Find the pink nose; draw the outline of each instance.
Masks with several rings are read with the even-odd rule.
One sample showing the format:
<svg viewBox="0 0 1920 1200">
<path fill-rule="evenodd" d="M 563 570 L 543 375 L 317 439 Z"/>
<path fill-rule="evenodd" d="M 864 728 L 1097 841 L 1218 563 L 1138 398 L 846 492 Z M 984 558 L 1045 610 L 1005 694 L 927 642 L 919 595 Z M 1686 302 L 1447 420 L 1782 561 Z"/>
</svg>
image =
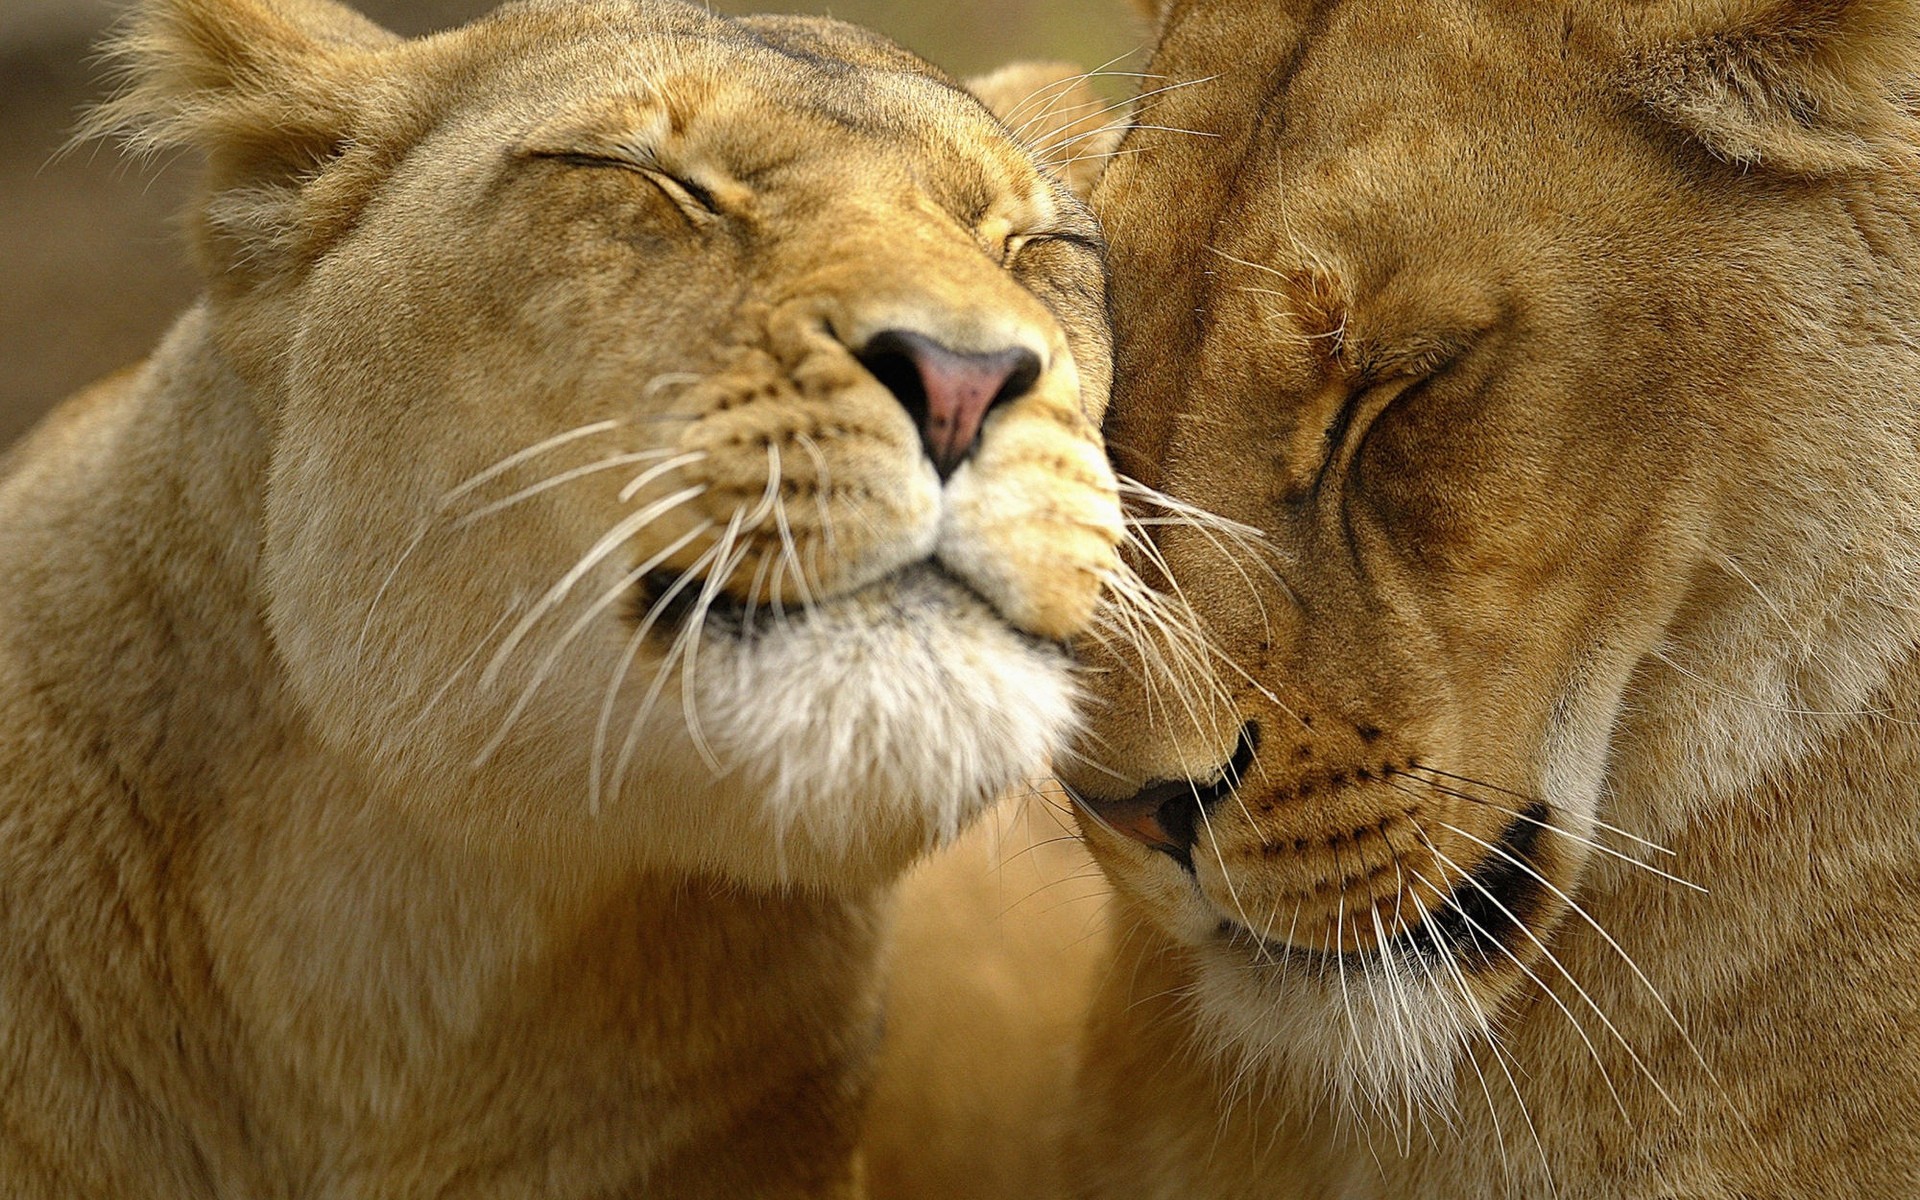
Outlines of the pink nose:
<svg viewBox="0 0 1920 1200">
<path fill-rule="evenodd" d="M 926 452 L 942 479 L 948 478 L 973 450 L 986 416 L 995 405 L 1018 398 L 1032 389 L 1041 372 L 1040 360 L 1032 351 L 1020 346 L 985 353 L 955 351 L 924 335 L 906 330 L 888 330 L 875 335 L 857 355 L 865 367 L 897 397 L 918 426 Z"/>
</svg>

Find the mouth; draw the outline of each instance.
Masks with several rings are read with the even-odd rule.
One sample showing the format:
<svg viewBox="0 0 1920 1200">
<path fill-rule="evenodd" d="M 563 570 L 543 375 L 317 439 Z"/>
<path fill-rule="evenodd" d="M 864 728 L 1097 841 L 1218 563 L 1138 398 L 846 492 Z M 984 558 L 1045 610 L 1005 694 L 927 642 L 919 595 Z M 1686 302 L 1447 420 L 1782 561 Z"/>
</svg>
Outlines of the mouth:
<svg viewBox="0 0 1920 1200">
<path fill-rule="evenodd" d="M 1126 806 L 1126 812 L 1104 813 L 1070 786 L 1064 790 L 1077 809 L 1116 837 L 1133 837 L 1174 862 L 1186 875 L 1197 880 L 1197 871 L 1191 850 L 1196 841 L 1194 827 L 1201 814 L 1234 794 L 1251 771 L 1259 748 L 1260 726 L 1256 721 L 1243 725 L 1232 756 L 1217 779 L 1207 784 L 1176 780 L 1151 786 Z M 1116 819 L 1133 824 L 1131 833 L 1116 828 Z"/>
<path fill-rule="evenodd" d="M 705 581 L 662 570 L 648 575 L 636 585 L 631 614 L 636 624 L 647 623 L 676 635 L 697 624 L 702 635 L 715 635 L 750 644 L 773 633 L 813 619 L 821 610 L 861 605 L 876 621 L 900 621 L 986 613 L 1031 647 L 1064 650 L 1064 644 L 1032 634 L 1011 623 L 987 597 L 931 556 L 908 564 L 862 587 L 797 604 L 749 599 L 721 589 L 709 589 Z"/>
<path fill-rule="evenodd" d="M 709 589 L 706 580 L 665 570 L 649 573 L 635 587 L 632 605 L 632 618 L 636 624 L 648 624 L 676 634 L 698 620 L 702 629 L 742 639 L 750 638 L 789 616 L 787 606 L 776 599 L 760 605 L 720 589 Z M 793 613 L 794 618 L 804 619 L 806 605 Z"/>
</svg>

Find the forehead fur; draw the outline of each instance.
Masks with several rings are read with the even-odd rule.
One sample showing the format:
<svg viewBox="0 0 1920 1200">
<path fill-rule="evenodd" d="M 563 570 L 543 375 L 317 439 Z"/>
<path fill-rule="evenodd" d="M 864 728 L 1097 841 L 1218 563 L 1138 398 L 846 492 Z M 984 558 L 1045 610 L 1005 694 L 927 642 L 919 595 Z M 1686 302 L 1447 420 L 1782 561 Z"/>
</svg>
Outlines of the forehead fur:
<svg viewBox="0 0 1920 1200">
<path fill-rule="evenodd" d="M 1007 218 L 1016 225 L 1079 211 L 984 105 L 938 69 L 863 29 L 821 18 L 728 18 L 679 0 L 521 0 L 461 29 L 419 40 L 401 40 L 330 0 L 149 0 L 109 48 L 126 86 L 90 119 L 87 134 L 121 134 L 140 149 L 188 148 L 207 158 L 206 193 L 193 226 L 203 265 L 217 292 L 247 291 L 288 274 L 335 242 L 419 144 L 441 131 L 441 144 L 461 156 L 511 151 L 537 132 L 573 124 L 581 135 L 613 140 L 639 133 L 677 138 L 722 173 L 740 177 L 785 163 L 788 177 L 863 179 L 877 196 L 895 181 L 910 181 L 951 213 L 983 216 L 992 203 L 1034 206 Z M 664 125 L 624 128 L 608 114 L 635 97 L 658 107 Z"/>
<path fill-rule="evenodd" d="M 708 101 L 757 97 L 770 120 L 802 114 L 879 138 L 933 126 L 977 135 L 994 120 L 984 106 L 939 69 L 866 30 L 828 19 L 787 17 L 732 19 L 680 0 L 518 0 L 463 28 L 417 41 L 401 40 L 330 0 L 156 0 L 140 7 L 108 49 L 124 87 L 89 119 L 85 135 L 123 134 L 143 150 L 189 145 L 214 157 L 273 155 L 314 166 L 345 146 L 409 140 L 457 112 L 485 105 L 532 110 L 625 87 Z"/>
<path fill-rule="evenodd" d="M 1534 55 L 1594 73 L 1610 90 L 1639 103 L 1641 115 L 1683 130 L 1718 158 L 1802 175 L 1824 175 L 1912 154 L 1914 142 L 1914 63 L 1920 60 L 1920 5 L 1911 0 L 1578 0 L 1562 5 L 1513 5 L 1495 0 L 1435 0 L 1425 3 L 1371 3 L 1366 0 L 1283 0 L 1251 6 L 1208 0 L 1164 0 L 1153 7 L 1171 42 L 1186 34 L 1203 41 L 1239 25 L 1239 38 L 1262 30 L 1261 44 L 1279 50 L 1268 84 L 1281 90 L 1309 55 L 1341 41 L 1340 32 L 1365 31 L 1357 46 L 1374 62 L 1421 58 L 1434 35 L 1464 34 L 1475 42 L 1458 66 L 1471 68 L 1475 85 L 1455 94 L 1471 100 L 1474 88 Z M 1375 77 L 1373 90 L 1397 88 L 1409 81 L 1396 74 Z"/>
<path fill-rule="evenodd" d="M 462 50 L 484 76 L 510 79 L 517 90 L 532 86 L 535 95 L 590 94 L 610 84 L 685 91 L 698 81 L 703 99 L 756 96 L 768 103 L 770 111 L 806 111 L 852 130 L 890 134 L 927 121 L 931 110 L 955 123 L 989 120 L 986 110 L 938 68 L 860 28 L 825 18 L 771 17 L 732 19 L 674 0 L 622 0 L 587 5 L 565 0 L 523 0 L 456 34 Z"/>
<path fill-rule="evenodd" d="M 1491 0 L 1175 0 L 1151 72 L 1177 86 L 1146 98 L 1126 151 L 1159 176 L 1194 181 L 1176 210 L 1145 213 L 1125 196 L 1137 172 L 1116 171 L 1099 203 L 1116 234 L 1132 220 L 1152 223 L 1119 240 L 1162 257 L 1208 255 L 1204 270 L 1182 271 L 1160 285 L 1191 289 L 1186 302 L 1166 302 L 1160 345 L 1203 340 L 1202 324 L 1219 332 L 1223 303 L 1247 311 L 1245 325 L 1272 373 L 1293 379 L 1312 361 L 1362 379 L 1438 362 L 1497 316 L 1498 303 L 1479 284 L 1527 276 L 1575 211 L 1608 225 L 1606 173 L 1634 172 L 1635 186 L 1709 186 L 1732 198 L 1753 184 L 1738 171 L 1714 172 L 1710 158 L 1779 175 L 1826 176 L 1908 163 L 1919 141 L 1909 100 L 1918 5 L 1877 0 L 1817 0 L 1513 5 Z M 1595 160 L 1602 141 L 1624 154 Z M 1217 46 L 1241 48 L 1223 63 Z"/>
</svg>

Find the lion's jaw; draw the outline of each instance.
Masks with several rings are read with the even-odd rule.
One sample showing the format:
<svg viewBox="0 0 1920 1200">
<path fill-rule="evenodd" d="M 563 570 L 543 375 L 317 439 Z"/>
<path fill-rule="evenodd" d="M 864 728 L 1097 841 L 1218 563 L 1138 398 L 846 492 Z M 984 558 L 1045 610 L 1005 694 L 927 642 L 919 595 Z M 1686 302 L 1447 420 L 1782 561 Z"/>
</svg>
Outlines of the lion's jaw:
<svg viewBox="0 0 1920 1200">
<path fill-rule="evenodd" d="M 1109 379 L 1098 231 L 1082 205 L 974 99 L 891 45 L 833 23 L 765 19 L 738 37 L 691 5 L 517 5 L 463 32 L 409 44 L 357 26 L 275 82 L 282 95 L 178 99 L 163 73 L 121 104 L 137 120 L 164 113 L 211 146 L 213 194 L 197 233 L 213 282 L 211 329 L 276 430 L 265 504 L 264 593 L 279 663 L 314 730 L 452 837 L 571 866 L 705 872 L 751 883 L 863 888 L 889 878 L 1043 764 L 1069 728 L 1073 681 L 1060 642 L 1085 628 L 1119 537 L 1117 501 L 1095 428 Z M 953 441 L 895 345 L 917 337 L 938 369 L 1016 362 L 979 420 L 977 444 L 936 469 L 930 445 Z M 278 103 L 301 112 L 236 134 Z"/>
<path fill-rule="evenodd" d="M 1878 165 L 1834 185 L 1852 217 L 1825 220 L 1820 182 L 1781 200 L 1631 113 L 1623 74 L 1648 68 L 1670 30 L 1630 30 L 1655 48 L 1638 56 L 1607 23 L 1448 5 L 1256 5 L 1175 5 L 1150 72 L 1167 83 L 1095 193 L 1113 245 L 1119 383 L 1106 427 L 1118 463 L 1178 502 L 1144 501 L 1158 551 L 1135 566 L 1165 593 L 1159 611 L 1218 644 L 1207 664 L 1191 635 L 1095 672 L 1084 767 L 1065 772 L 1102 818 L 1082 824 L 1132 912 L 1176 950 L 1191 1036 L 1229 1061 L 1397 1114 L 1445 1096 L 1470 1052 L 1554 988 L 1608 1056 L 1613 1037 L 1577 989 L 1634 995 L 1633 964 L 1615 957 L 1600 980 L 1561 976 L 1554 949 L 1601 937 L 1573 901 L 1639 955 L 1653 938 L 1673 973 L 1654 981 L 1675 1009 L 1723 976 L 1684 976 L 1682 947 L 1718 948 L 1711 924 L 1634 925 L 1687 890 L 1669 872 L 1728 895 L 1773 885 L 1769 855 L 1669 857 L 1652 843 L 1703 849 L 1704 829 L 1839 734 L 1870 756 L 1863 718 L 1913 699 L 1887 690 L 1920 635 L 1906 597 L 1920 576 L 1915 440 L 1913 197 Z M 1190 781 L 1201 812 L 1150 820 L 1127 795 L 1158 781 Z M 1184 521 L 1179 503 L 1209 508 L 1234 523 Z M 1693 1069 L 1685 1060 L 1659 1063 L 1665 1084 Z M 1686 247 L 1684 287 L 1668 249 Z"/>
</svg>

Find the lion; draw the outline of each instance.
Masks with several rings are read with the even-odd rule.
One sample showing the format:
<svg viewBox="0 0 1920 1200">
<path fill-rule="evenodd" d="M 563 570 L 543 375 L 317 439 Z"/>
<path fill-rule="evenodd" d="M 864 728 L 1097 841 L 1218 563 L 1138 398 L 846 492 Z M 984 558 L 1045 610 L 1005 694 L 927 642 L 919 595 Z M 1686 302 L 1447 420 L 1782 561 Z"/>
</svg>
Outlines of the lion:
<svg viewBox="0 0 1920 1200">
<path fill-rule="evenodd" d="M 1083 761 L 1061 761 L 1092 849 L 1115 886 L 1118 945 L 1090 1017 L 1071 1172 L 1083 1197 L 1575 1197 L 1646 1200 L 1920 1195 L 1920 310 L 1920 135 L 1911 83 L 1920 55 L 1920 5 L 1901 0 L 1584 0 L 1548 5 L 1476 0 L 1176 0 L 1163 6 L 1139 121 L 1093 192 L 1110 244 L 1118 381 L 1103 429 L 1143 535 L 1126 556 L 1159 599 L 1153 641 L 1093 650 Z"/>
<path fill-rule="evenodd" d="M 117 46 L 128 83 L 91 125 L 207 161 L 190 231 L 207 292 L 147 362 L 68 402 L 9 456 L 0 485 L 0 1075 L 0 1178 L 9 1197 L 846 1197 L 861 1193 L 860 1134 L 882 1026 L 880 967 L 892 881 L 1044 765 L 1076 720 L 1069 640 L 1086 627 L 1117 558 L 1121 513 L 1097 429 L 1110 375 L 1100 229 L 1067 185 L 1088 134 L 1072 76 L 1015 70 L 978 97 L 883 38 L 826 19 L 727 19 L 678 0 L 521 0 L 457 32 L 404 41 L 326 0 L 146 0 Z"/>
</svg>

